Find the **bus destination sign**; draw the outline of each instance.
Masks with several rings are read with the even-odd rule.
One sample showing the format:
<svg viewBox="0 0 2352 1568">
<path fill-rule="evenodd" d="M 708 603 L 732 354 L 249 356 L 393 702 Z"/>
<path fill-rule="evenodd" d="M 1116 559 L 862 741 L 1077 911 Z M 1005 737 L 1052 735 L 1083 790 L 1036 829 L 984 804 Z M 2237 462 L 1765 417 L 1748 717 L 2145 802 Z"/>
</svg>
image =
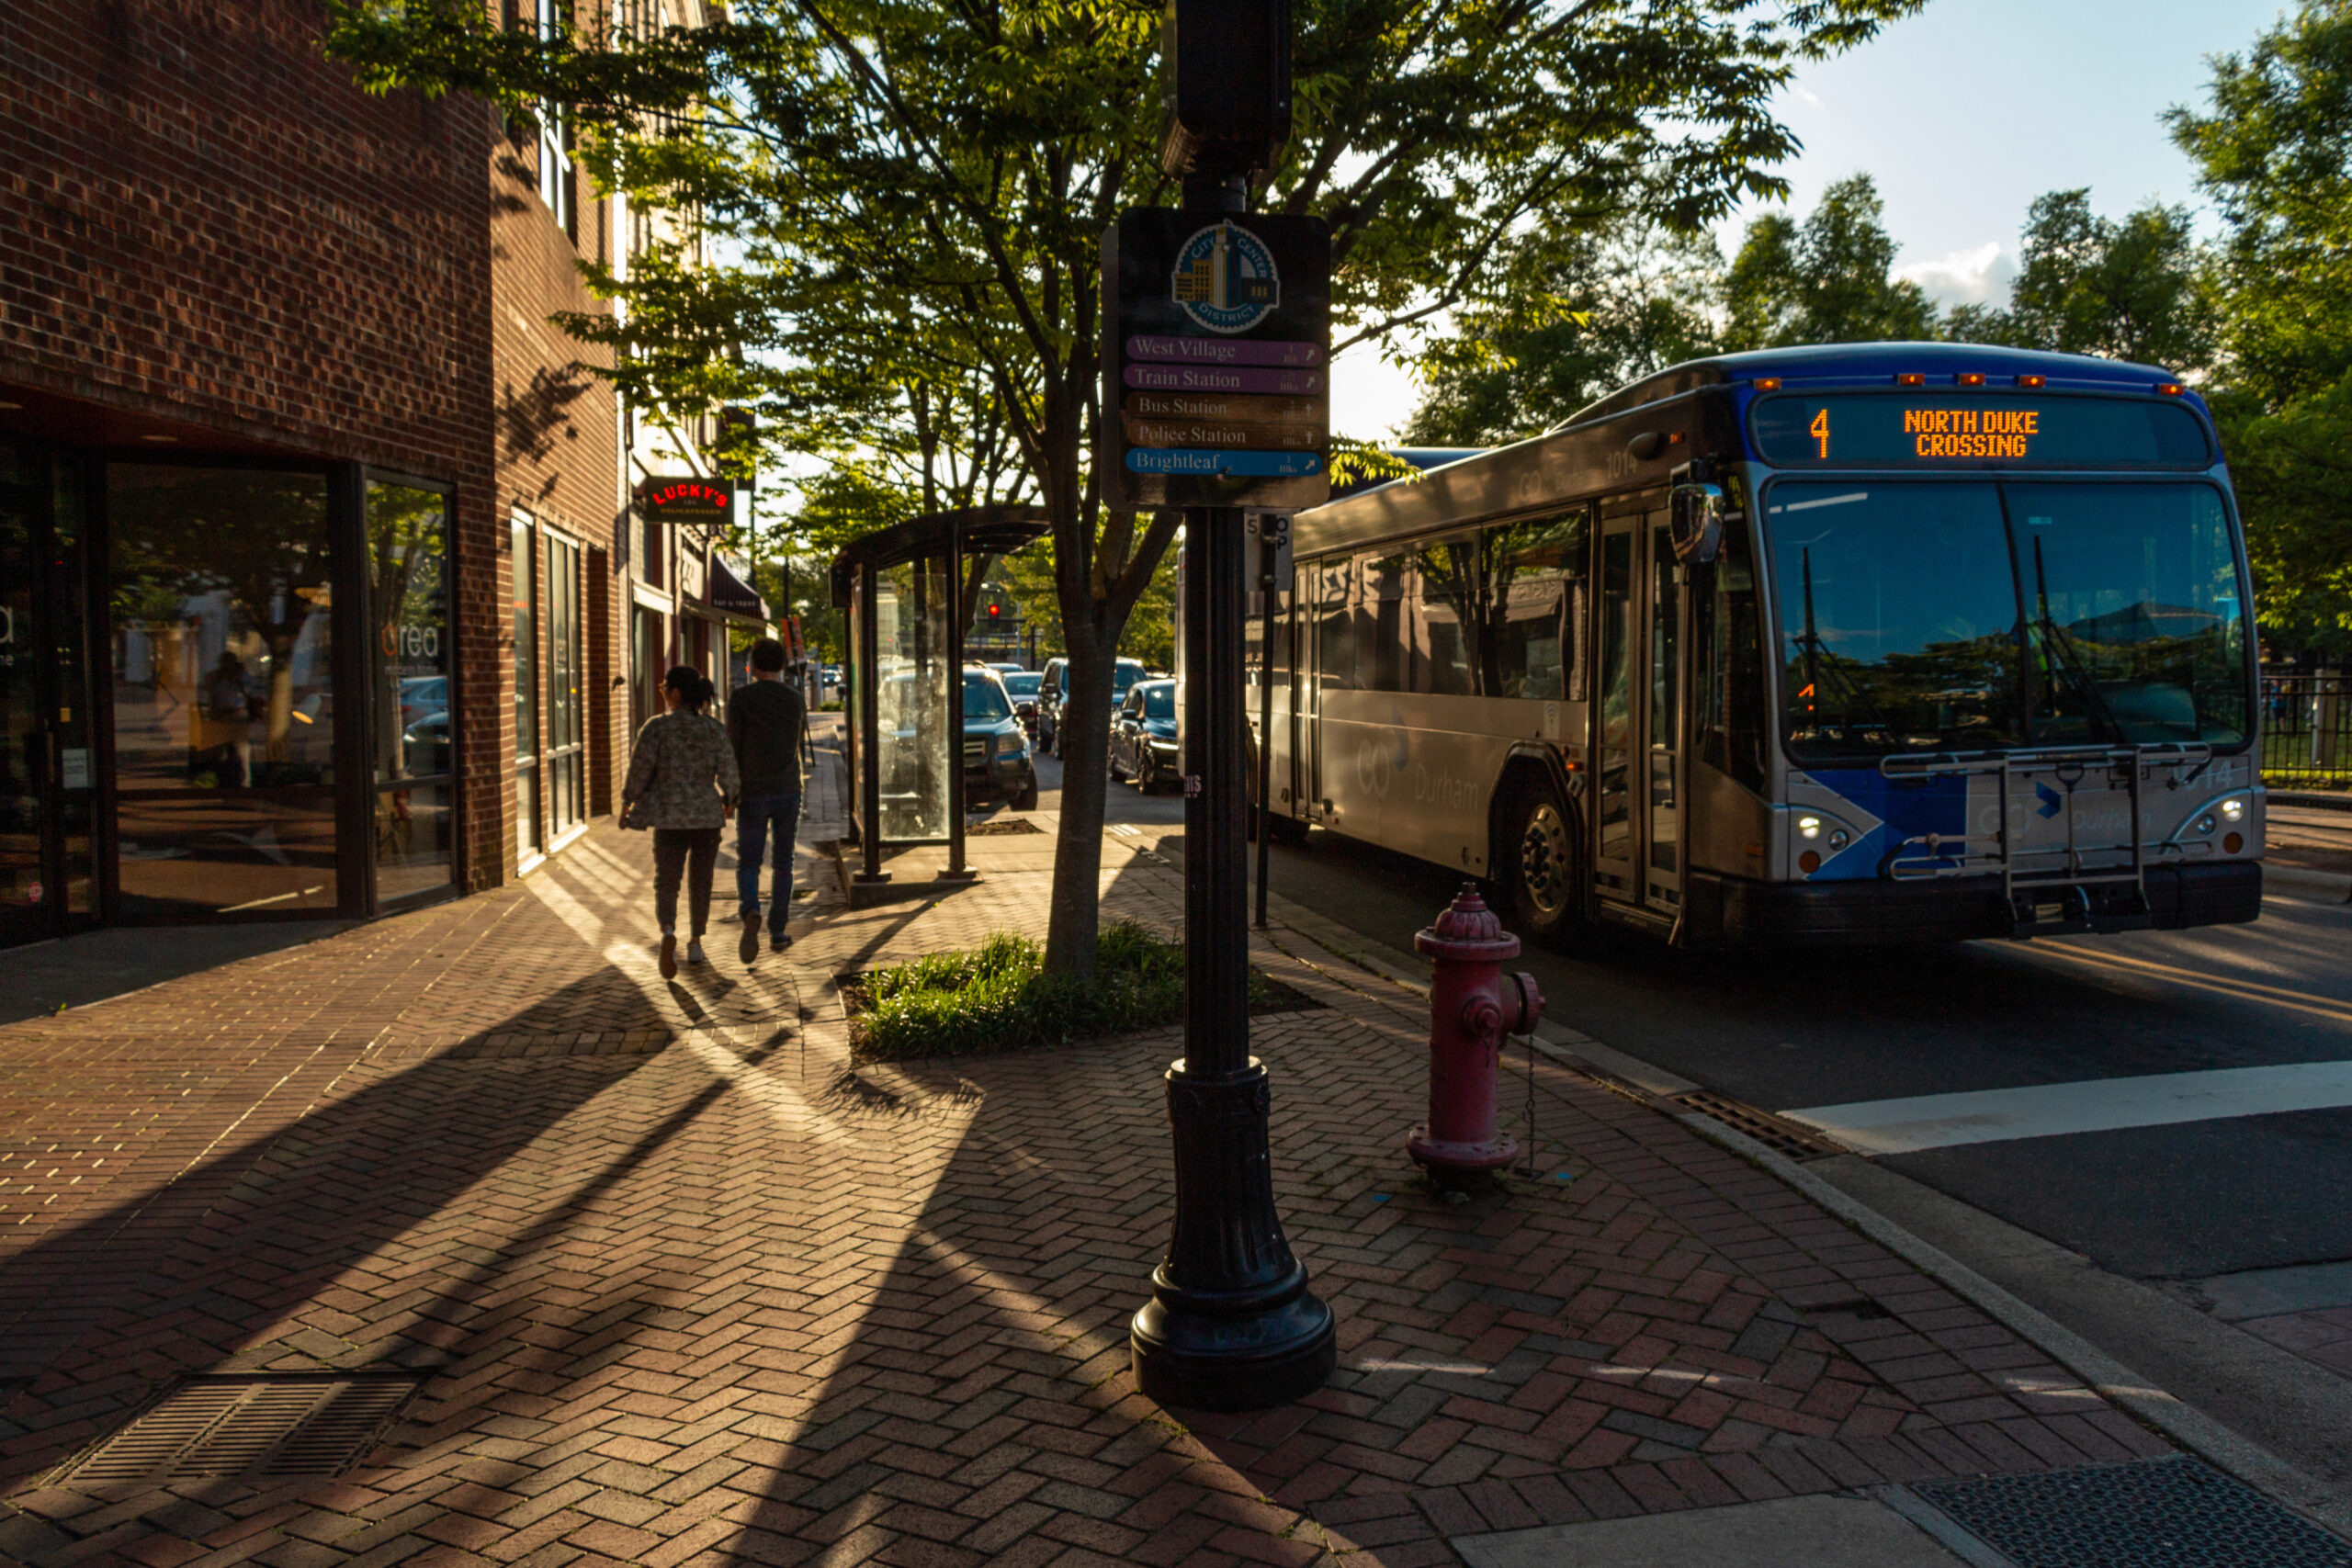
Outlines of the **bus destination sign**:
<svg viewBox="0 0 2352 1568">
<path fill-rule="evenodd" d="M 1318 504 L 1329 495 L 1329 230 L 1320 220 L 1148 209 L 1127 210 L 1104 238 L 1103 420 L 1100 467 L 1111 504 L 1135 507 L 1204 505 L 1296 508 Z"/>
<path fill-rule="evenodd" d="M 1852 466 L 2201 468 L 2213 461 L 2203 427 L 2192 410 L 2176 400 L 2132 395 L 2079 394 L 2036 396 L 1988 392 L 1945 397 L 1860 392 L 1759 399 L 1751 416 L 1758 456 L 1784 467 Z"/>
</svg>

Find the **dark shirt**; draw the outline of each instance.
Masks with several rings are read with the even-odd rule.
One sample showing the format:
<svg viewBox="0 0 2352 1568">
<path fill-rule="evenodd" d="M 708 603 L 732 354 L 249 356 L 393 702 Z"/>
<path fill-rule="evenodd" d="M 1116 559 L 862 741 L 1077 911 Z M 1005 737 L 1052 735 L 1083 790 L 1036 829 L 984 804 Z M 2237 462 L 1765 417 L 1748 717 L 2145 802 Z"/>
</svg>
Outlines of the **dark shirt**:
<svg viewBox="0 0 2352 1568">
<path fill-rule="evenodd" d="M 753 680 L 729 694 L 726 723 L 741 777 L 743 795 L 798 795 L 802 788 L 801 755 L 806 735 L 806 708 L 798 691 L 782 680 Z"/>
</svg>

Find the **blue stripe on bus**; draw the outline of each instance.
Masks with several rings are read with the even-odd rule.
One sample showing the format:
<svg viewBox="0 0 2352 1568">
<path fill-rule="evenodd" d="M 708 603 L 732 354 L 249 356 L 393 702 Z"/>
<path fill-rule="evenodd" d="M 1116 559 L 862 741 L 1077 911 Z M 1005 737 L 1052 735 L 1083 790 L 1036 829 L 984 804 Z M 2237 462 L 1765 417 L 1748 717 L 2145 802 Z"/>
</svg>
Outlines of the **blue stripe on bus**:
<svg viewBox="0 0 2352 1568">
<path fill-rule="evenodd" d="M 1906 840 L 1932 833 L 1956 838 L 1967 832 L 1969 779 L 1964 775 L 1945 775 L 1918 780 L 1891 781 L 1874 768 L 1808 770 L 1808 777 L 1880 819 L 1883 825 L 1866 833 L 1841 852 L 1828 859 L 1812 880 L 1871 879 L 1879 877 L 1883 862 Z"/>
</svg>

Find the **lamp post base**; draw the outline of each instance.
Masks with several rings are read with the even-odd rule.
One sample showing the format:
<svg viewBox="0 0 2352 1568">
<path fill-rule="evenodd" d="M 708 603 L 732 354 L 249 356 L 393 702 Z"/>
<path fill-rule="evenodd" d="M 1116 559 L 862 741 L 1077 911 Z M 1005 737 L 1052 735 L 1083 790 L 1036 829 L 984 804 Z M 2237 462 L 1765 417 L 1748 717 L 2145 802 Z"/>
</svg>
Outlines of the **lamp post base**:
<svg viewBox="0 0 2352 1568">
<path fill-rule="evenodd" d="M 1194 1075 L 1174 1063 L 1166 1077 L 1177 1178 L 1178 1209 L 1169 1257 L 1152 1273 L 1153 1296 L 1131 1323 L 1131 1353 L 1141 1392 L 1163 1404 L 1219 1410 L 1261 1409 L 1294 1402 L 1322 1386 L 1336 1366 L 1336 1330 L 1330 1308 L 1308 1290 L 1306 1272 L 1288 1248 L 1273 1203 L 1268 1139 L 1269 1083 L 1263 1064 L 1253 1058 L 1231 1074 Z"/>
</svg>

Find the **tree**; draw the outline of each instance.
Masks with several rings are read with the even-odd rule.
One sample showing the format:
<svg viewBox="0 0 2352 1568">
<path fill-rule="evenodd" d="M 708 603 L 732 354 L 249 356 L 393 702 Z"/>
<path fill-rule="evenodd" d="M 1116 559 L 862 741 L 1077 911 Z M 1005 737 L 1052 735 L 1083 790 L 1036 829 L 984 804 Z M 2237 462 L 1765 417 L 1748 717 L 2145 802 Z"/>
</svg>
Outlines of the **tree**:
<svg viewBox="0 0 2352 1568">
<path fill-rule="evenodd" d="M 2246 525 L 2263 626 L 2275 646 L 2339 660 L 2352 654 L 2352 481 L 2344 455 L 2352 452 L 2352 5 L 2346 0 L 2304 0 L 2294 13 L 2258 37 L 2247 53 L 2214 60 L 2208 114 L 2176 107 L 2166 117 L 2176 141 L 2199 164 L 2201 187 L 2216 200 L 2226 228 L 2222 253 L 2223 389 L 2214 400 Z"/>
<path fill-rule="evenodd" d="M 2022 265 L 2007 309 L 1963 305 L 1946 321 L 1946 334 L 1958 340 L 2096 355 L 2161 366 L 2186 374 L 2211 367 L 2217 349 L 2217 305 L 2210 259 L 2195 241 L 2188 209 L 2149 203 L 2119 222 L 2092 213 L 2087 188 L 2048 193 L 2031 203 L 2022 242 Z"/>
<path fill-rule="evenodd" d="M 1078 741 L 1066 784 L 1046 961 L 1058 974 L 1092 965 L 1113 652 L 1178 523 L 1107 510 L 1088 458 L 1098 425 L 1099 238 L 1124 206 L 1173 203 L 1180 193 L 1158 165 L 1156 52 L 1160 9 L 1125 0 L 907 7 L 879 0 L 739 0 L 718 25 L 650 36 L 500 30 L 481 0 L 339 0 L 329 46 L 373 89 L 478 90 L 522 114 L 545 102 L 567 106 L 592 173 L 644 201 L 698 215 L 724 265 L 654 265 L 596 282 L 628 305 L 627 319 L 605 329 L 645 399 L 675 405 L 756 404 L 763 430 L 806 450 L 851 450 L 911 421 L 906 388 L 976 387 L 1018 451 L 1021 479 L 1048 513 Z M 1297 6 L 1294 134 L 1267 186 L 1271 208 L 1331 220 L 1340 343 L 1396 339 L 1453 309 L 1499 297 L 1532 249 L 1640 207 L 1687 228 L 1783 186 L 1767 170 L 1796 147 L 1770 104 L 1797 62 L 1853 46 L 1919 0 L 1310 0 Z"/>
<path fill-rule="evenodd" d="M 1857 175 L 1829 186 L 1813 214 L 1800 223 L 1784 214 L 1768 214 L 1749 223 L 1729 275 L 1726 291 L 1728 323 L 1723 338 L 1726 348 L 1751 349 L 1805 344 L 1934 339 L 1938 334 L 1936 308 L 1917 283 L 1891 276 L 1896 247 L 1882 223 L 1883 204 L 1869 175 Z"/>
<path fill-rule="evenodd" d="M 1631 380 L 1715 349 L 1714 309 L 1723 288 L 1723 259 L 1711 235 L 1682 232 L 1638 217 L 1620 225 L 1565 236 L 1547 253 L 1529 258 L 1534 273 L 1493 307 L 1463 314 L 1458 336 L 1432 345 L 1420 365 L 1429 390 L 1405 433 L 1409 443 L 1444 446 L 1499 445 L 1538 434 Z"/>
</svg>

